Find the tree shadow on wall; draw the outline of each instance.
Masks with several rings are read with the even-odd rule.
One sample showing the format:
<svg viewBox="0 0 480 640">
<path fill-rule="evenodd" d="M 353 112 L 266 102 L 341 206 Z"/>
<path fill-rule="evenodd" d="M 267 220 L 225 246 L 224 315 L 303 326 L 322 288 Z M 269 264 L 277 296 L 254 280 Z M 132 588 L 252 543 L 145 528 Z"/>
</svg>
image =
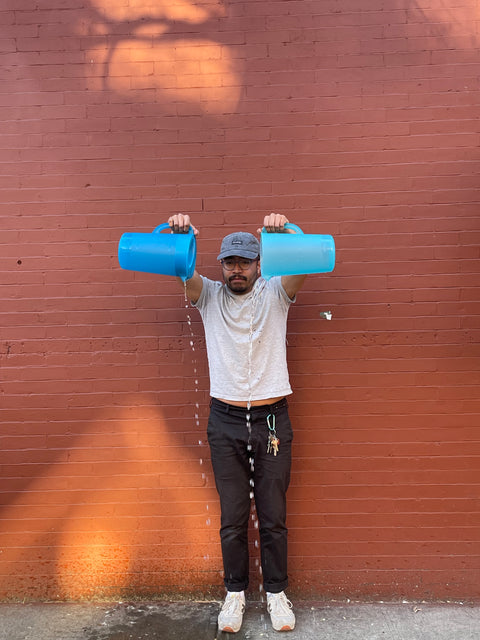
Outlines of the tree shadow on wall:
<svg viewBox="0 0 480 640">
<path fill-rule="evenodd" d="M 228 30 L 229 19 L 223 2 L 200 5 L 183 2 L 173 4 L 165 1 L 151 4 L 148 8 L 141 2 L 119 7 L 104 0 L 91 0 L 90 7 L 83 19 L 77 23 L 78 34 L 85 49 L 88 71 L 85 77 L 87 88 L 114 91 L 129 101 L 142 100 L 158 102 L 169 108 L 180 103 L 195 104 L 201 113 L 222 114 L 234 111 L 241 96 L 241 76 L 230 45 L 231 35 Z"/>
</svg>

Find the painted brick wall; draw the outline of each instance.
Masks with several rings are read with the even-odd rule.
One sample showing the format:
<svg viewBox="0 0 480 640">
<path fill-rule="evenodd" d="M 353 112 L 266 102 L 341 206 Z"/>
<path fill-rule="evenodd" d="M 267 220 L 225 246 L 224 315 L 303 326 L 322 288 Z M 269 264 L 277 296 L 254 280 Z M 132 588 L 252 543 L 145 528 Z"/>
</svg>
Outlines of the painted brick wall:
<svg viewBox="0 0 480 640">
<path fill-rule="evenodd" d="M 216 278 L 215 258 L 221 236 L 235 229 L 256 230 L 267 212 L 282 212 L 309 233 L 333 233 L 338 248 L 335 273 L 309 277 L 289 319 L 289 360 L 294 391 L 290 409 L 295 425 L 295 459 L 289 503 L 291 593 L 299 596 L 409 598 L 478 598 L 480 581 L 479 472 L 480 449 L 479 358 L 479 8 L 477 0 L 354 0 L 215 1 L 3 0 L 0 9 L 0 212 L 1 326 L 0 439 L 0 598 L 75 598 L 137 594 L 222 594 L 218 507 L 205 439 L 208 387 L 202 325 L 171 278 L 121 271 L 115 254 L 123 231 L 150 231 L 174 212 L 188 212 L 200 229 L 198 269 Z M 252 512 L 252 594 L 258 593 L 258 552 Z M 331 309 L 331 322 L 319 315 Z"/>
</svg>

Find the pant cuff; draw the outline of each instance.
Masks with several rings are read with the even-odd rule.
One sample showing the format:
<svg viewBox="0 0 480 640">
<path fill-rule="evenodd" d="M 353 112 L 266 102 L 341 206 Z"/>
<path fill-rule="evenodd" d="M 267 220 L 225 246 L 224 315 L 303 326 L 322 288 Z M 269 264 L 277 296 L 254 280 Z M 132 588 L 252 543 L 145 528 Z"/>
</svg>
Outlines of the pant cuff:
<svg viewBox="0 0 480 640">
<path fill-rule="evenodd" d="M 265 592 L 276 594 L 281 592 L 288 588 L 288 580 L 285 581 L 280 583 L 270 584 L 264 583 L 264 588 Z"/>
</svg>

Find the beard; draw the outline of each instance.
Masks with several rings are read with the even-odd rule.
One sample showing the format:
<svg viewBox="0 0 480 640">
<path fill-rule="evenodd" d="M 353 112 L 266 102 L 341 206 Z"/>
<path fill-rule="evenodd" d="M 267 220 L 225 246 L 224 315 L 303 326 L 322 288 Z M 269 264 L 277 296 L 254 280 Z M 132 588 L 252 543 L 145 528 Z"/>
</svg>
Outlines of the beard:
<svg viewBox="0 0 480 640">
<path fill-rule="evenodd" d="M 243 276 L 235 276 L 231 276 L 231 277 L 227 279 L 227 284 L 230 289 L 235 292 L 243 292 L 247 288 L 248 284 L 248 279 Z"/>
<path fill-rule="evenodd" d="M 242 275 L 236 274 L 225 279 L 226 284 L 231 291 L 238 294 L 247 293 L 252 289 L 258 277 L 249 278 Z"/>
</svg>

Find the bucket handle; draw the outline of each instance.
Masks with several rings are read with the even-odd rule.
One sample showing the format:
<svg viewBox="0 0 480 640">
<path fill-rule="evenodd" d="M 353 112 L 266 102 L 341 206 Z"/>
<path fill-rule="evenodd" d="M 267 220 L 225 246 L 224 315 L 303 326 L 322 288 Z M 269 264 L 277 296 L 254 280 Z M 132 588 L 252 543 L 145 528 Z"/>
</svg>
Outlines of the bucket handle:
<svg viewBox="0 0 480 640">
<path fill-rule="evenodd" d="M 290 229 L 294 230 L 296 234 L 302 234 L 304 233 L 301 228 L 296 225 L 292 223 L 285 223 L 284 228 L 286 229 Z M 264 226 L 261 233 L 268 233 L 265 228 Z"/>
<path fill-rule="evenodd" d="M 159 233 L 167 228 L 170 228 L 170 225 L 167 223 L 162 223 L 154 229 L 152 233 Z M 192 234 L 193 236 L 194 232 L 192 226 L 190 226 L 189 229 L 188 234 Z"/>
</svg>

